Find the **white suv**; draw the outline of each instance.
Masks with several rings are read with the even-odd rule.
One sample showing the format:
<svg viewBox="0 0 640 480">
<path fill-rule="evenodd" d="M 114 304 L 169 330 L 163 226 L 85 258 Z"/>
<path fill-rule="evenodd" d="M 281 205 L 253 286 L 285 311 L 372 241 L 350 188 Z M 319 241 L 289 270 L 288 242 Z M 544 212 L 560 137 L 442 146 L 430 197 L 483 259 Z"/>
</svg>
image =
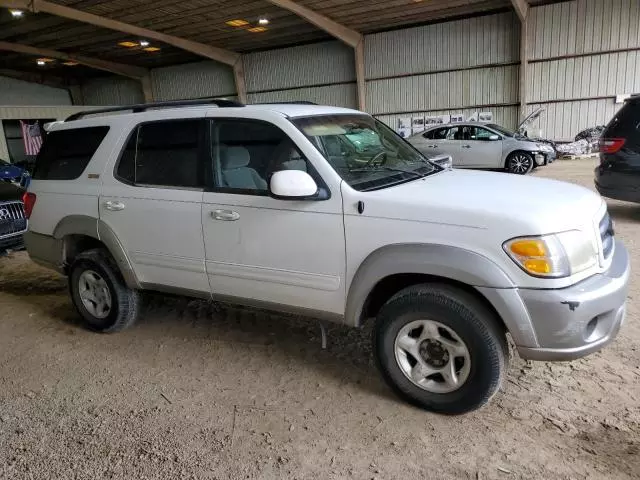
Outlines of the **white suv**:
<svg viewBox="0 0 640 480">
<path fill-rule="evenodd" d="M 382 123 L 359 111 L 306 104 L 242 105 L 226 100 L 204 102 L 171 102 L 81 113 L 51 125 L 24 202 L 30 226 L 25 239 L 32 260 L 67 274 L 74 305 L 90 329 L 113 333 L 131 325 L 138 315 L 141 290 L 155 290 L 303 314 L 356 327 L 374 319 L 374 352 L 384 379 L 406 399 L 433 411 L 460 413 L 483 406 L 499 388 L 509 357 L 506 333 L 510 334 L 521 357 L 538 360 L 569 360 L 589 354 L 613 340 L 624 319 L 630 260 L 623 245 L 614 239 L 612 225 L 601 197 L 585 188 L 553 181 L 485 172 L 447 170 L 433 164 Z"/>
</svg>

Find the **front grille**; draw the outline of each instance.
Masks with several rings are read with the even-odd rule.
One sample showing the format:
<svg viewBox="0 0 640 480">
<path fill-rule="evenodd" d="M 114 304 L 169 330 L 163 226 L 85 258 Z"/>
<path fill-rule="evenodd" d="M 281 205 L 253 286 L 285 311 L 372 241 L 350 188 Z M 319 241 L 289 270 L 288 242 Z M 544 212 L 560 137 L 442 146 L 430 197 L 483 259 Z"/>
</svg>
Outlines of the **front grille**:
<svg viewBox="0 0 640 480">
<path fill-rule="evenodd" d="M 604 258 L 608 259 L 612 252 L 614 247 L 614 232 L 613 223 L 610 215 L 606 212 L 599 224 L 599 229 L 603 250 Z"/>
<path fill-rule="evenodd" d="M 27 221 L 24 212 L 23 203 L 18 201 L 10 202 L 0 203 L 0 237 L 6 236 L 23 232 L 27 229 Z"/>
</svg>

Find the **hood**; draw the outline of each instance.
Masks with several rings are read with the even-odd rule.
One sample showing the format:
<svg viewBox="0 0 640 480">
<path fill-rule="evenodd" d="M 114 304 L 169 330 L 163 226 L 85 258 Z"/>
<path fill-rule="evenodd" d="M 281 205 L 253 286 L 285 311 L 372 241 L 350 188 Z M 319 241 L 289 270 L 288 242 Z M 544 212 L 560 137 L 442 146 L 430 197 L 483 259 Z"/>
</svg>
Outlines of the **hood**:
<svg viewBox="0 0 640 480">
<path fill-rule="evenodd" d="M 518 126 L 517 131 L 520 132 L 522 131 L 533 122 L 540 117 L 540 116 L 544 111 L 544 109 L 540 107 L 535 110 L 528 115 Z"/>
<path fill-rule="evenodd" d="M 498 229 L 513 231 L 513 236 L 548 234 L 582 227 L 592 223 L 603 202 L 599 195 L 583 187 L 568 183 L 535 177 L 511 175 L 505 173 L 464 170 L 448 170 L 417 180 L 396 186 L 367 193 L 365 215 L 404 220 L 410 220 L 483 229 Z"/>
<path fill-rule="evenodd" d="M 25 190 L 22 188 L 5 181 L 0 181 L 0 201 L 7 201 L 22 200 L 22 196 Z"/>
<path fill-rule="evenodd" d="M 4 165 L 0 164 L 0 178 L 13 178 L 21 176 L 24 170 L 16 165 Z"/>
</svg>

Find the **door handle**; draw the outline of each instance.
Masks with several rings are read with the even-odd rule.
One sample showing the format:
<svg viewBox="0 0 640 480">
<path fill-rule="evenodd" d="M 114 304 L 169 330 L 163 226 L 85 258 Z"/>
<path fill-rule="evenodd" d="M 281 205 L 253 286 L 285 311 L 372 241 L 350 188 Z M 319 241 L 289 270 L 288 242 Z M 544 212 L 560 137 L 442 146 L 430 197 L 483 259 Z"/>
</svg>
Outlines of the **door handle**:
<svg viewBox="0 0 640 480">
<path fill-rule="evenodd" d="M 216 210 L 211 212 L 212 218 L 216 220 L 229 221 L 237 221 L 240 217 L 239 213 L 229 210 Z"/>
<path fill-rule="evenodd" d="M 471 146 L 469 145 L 462 145 L 462 148 L 471 148 Z"/>
<path fill-rule="evenodd" d="M 428 145 L 428 148 L 438 148 L 438 145 Z"/>
<path fill-rule="evenodd" d="M 106 209 L 110 211 L 119 211 L 124 210 L 125 206 L 125 204 L 119 201 L 108 201 L 104 203 L 105 210 Z"/>
</svg>

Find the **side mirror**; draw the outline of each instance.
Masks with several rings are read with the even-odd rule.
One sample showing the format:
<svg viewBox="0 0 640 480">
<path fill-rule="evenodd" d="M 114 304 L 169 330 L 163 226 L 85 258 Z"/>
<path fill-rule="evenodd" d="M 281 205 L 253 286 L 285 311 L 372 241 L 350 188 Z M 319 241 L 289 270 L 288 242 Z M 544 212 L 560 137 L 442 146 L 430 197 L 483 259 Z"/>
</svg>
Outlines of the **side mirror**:
<svg viewBox="0 0 640 480">
<path fill-rule="evenodd" d="M 298 170 L 282 170 L 274 173 L 271 178 L 270 183 L 270 192 L 273 197 L 283 199 L 305 199 L 315 196 L 318 192 L 318 187 L 312 177 L 306 172 Z"/>
<path fill-rule="evenodd" d="M 489 138 L 490 141 L 496 141 L 500 140 L 500 137 L 498 135 L 494 134 L 492 135 L 490 135 Z"/>
</svg>

